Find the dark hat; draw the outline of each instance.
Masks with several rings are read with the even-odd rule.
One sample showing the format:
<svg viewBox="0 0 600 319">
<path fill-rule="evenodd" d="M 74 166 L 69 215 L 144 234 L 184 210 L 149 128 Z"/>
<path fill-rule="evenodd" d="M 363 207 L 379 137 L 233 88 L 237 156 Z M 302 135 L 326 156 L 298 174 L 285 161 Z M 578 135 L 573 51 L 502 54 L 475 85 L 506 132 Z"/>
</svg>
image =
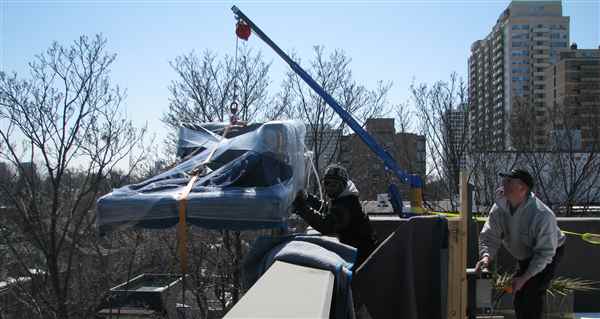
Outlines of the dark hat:
<svg viewBox="0 0 600 319">
<path fill-rule="evenodd" d="M 342 181 L 344 183 L 348 183 L 346 182 L 350 179 L 346 170 L 343 166 L 336 164 L 330 164 L 325 170 L 324 177 L 322 178 L 327 179 L 334 179 Z"/>
<path fill-rule="evenodd" d="M 523 169 L 513 169 L 508 173 L 500 173 L 499 175 L 502 177 L 506 177 L 518 179 L 525 183 L 531 190 L 534 186 L 534 181 L 533 177 L 529 174 L 529 172 Z"/>
</svg>

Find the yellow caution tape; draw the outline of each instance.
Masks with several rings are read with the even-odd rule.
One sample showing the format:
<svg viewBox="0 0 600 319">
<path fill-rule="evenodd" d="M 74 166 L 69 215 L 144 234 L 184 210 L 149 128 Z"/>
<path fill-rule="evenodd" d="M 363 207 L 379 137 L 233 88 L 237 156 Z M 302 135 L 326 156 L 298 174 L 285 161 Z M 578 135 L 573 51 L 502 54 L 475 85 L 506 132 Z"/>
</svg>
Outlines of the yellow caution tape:
<svg viewBox="0 0 600 319">
<path fill-rule="evenodd" d="M 600 234 L 586 233 L 579 233 L 567 231 L 561 231 L 565 234 L 570 235 L 577 236 L 581 238 L 583 240 L 589 243 L 597 245 L 600 245 Z"/>
<path fill-rule="evenodd" d="M 459 217 L 460 215 L 459 213 L 449 212 L 434 212 L 430 211 L 429 213 L 437 215 L 440 215 L 450 217 Z M 474 219 L 480 222 L 484 222 L 487 221 L 487 217 L 477 217 L 473 216 L 473 220 Z"/>
</svg>

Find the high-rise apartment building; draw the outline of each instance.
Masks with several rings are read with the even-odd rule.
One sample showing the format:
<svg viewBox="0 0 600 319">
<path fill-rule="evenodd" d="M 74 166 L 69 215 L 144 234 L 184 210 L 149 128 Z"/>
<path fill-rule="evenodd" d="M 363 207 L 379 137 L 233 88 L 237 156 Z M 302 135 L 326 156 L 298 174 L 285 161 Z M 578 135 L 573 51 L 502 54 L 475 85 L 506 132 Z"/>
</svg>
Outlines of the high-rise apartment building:
<svg viewBox="0 0 600 319">
<path fill-rule="evenodd" d="M 531 116 L 529 129 L 534 130 L 536 143 L 545 141 L 544 121 L 547 111 L 545 103 L 545 90 L 546 80 L 544 70 L 557 60 L 557 52 L 561 49 L 567 48 L 569 41 L 569 17 L 562 16 L 562 7 L 561 0 L 555 1 L 512 1 L 504 12 L 500 15 L 488 36 L 484 39 L 475 41 L 472 45 L 469 60 L 469 122 L 473 151 L 515 149 L 514 137 L 514 120 L 520 110 L 526 109 Z"/>
<path fill-rule="evenodd" d="M 447 177 L 453 180 L 456 185 L 458 185 L 459 179 L 459 173 L 461 169 L 466 167 L 466 156 L 468 149 L 468 128 L 465 121 L 465 115 L 464 104 L 455 109 L 449 109 L 444 112 L 442 119 L 444 127 L 444 141 L 443 146 L 444 162 Z"/>
<path fill-rule="evenodd" d="M 545 70 L 546 105 L 552 113 L 547 121 L 552 144 L 563 150 L 600 150 L 600 49 L 577 49 L 576 45 L 558 52 L 556 63 Z"/>
</svg>

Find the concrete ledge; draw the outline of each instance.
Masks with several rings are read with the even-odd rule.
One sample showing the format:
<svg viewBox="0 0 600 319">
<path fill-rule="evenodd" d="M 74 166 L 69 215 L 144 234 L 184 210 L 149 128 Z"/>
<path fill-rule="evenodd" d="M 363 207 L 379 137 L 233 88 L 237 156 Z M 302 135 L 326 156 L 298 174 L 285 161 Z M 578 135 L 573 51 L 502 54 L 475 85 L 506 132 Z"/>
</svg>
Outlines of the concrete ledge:
<svg viewBox="0 0 600 319">
<path fill-rule="evenodd" d="M 284 262 L 276 261 L 261 277 L 232 309 L 223 317 L 228 319 L 239 318 L 329 318 L 333 290 L 334 276 L 330 271 L 323 270 L 300 266 Z"/>
</svg>

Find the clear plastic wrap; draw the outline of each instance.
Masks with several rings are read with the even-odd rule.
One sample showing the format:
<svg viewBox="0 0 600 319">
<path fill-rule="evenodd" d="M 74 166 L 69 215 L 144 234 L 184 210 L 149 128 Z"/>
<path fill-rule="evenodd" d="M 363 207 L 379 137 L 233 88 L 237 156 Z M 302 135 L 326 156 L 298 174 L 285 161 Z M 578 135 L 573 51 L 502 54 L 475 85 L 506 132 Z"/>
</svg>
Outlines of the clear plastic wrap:
<svg viewBox="0 0 600 319">
<path fill-rule="evenodd" d="M 295 193 L 304 187 L 306 176 L 306 158 L 304 152 L 305 125 L 299 121 L 272 121 L 262 124 L 256 124 L 244 127 L 230 127 L 225 123 L 211 123 L 193 128 L 182 128 L 179 135 L 178 155 L 185 159 L 176 166 L 156 176 L 142 182 L 117 189 L 99 199 L 97 205 L 97 224 L 101 233 L 118 227 L 168 228 L 178 222 L 178 199 L 193 175 L 199 175 L 187 197 L 186 221 L 190 224 L 207 228 L 240 230 L 285 227 Z M 227 129 L 229 138 L 221 137 L 222 131 Z"/>
</svg>

